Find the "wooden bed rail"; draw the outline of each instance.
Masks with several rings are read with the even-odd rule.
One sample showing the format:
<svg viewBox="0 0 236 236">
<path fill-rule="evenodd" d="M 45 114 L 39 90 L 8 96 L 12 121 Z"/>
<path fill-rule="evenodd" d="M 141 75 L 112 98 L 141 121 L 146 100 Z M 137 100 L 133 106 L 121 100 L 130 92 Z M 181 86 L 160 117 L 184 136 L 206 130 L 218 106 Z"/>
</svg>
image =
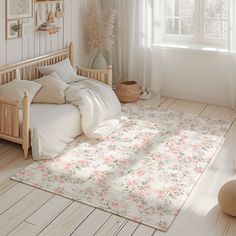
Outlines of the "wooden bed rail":
<svg viewBox="0 0 236 236">
<path fill-rule="evenodd" d="M 3 135 L 7 135 L 12 136 L 16 138 L 19 138 L 20 136 L 20 129 L 18 109 L 18 104 L 17 102 L 9 101 L 3 98 L 0 98 L 0 115 L 1 113 L 0 120 L 0 136 Z"/>
<path fill-rule="evenodd" d="M 15 79 L 16 79 L 16 71 L 17 69 L 22 80 L 35 80 L 41 77 L 42 76 L 37 69 L 37 67 L 50 65 L 55 64 L 67 58 L 70 58 L 71 63 L 74 63 L 73 54 L 73 44 L 71 43 L 69 47 L 60 51 L 56 52 L 30 59 L 20 62 L 2 67 L 0 67 L 0 85 L 6 84 L 7 83 Z"/>
<path fill-rule="evenodd" d="M 107 70 L 98 70 L 83 68 L 77 68 L 77 74 L 83 76 L 97 80 L 107 84 L 111 87 L 112 87 L 112 82 L 113 84 L 112 77 L 112 66 L 109 66 Z"/>
<path fill-rule="evenodd" d="M 17 143 L 22 145 L 24 152 L 24 156 L 26 160 L 28 157 L 28 150 L 30 146 L 29 143 L 29 101 L 28 96 L 25 92 L 25 95 L 22 102 L 23 108 L 19 108 L 18 103 L 17 101 L 10 101 L 0 97 L 0 138 L 13 142 Z M 22 110 L 22 115 L 23 113 L 22 121 L 20 118 L 20 110 Z M 21 130 L 21 124 L 22 126 L 22 133 Z"/>
</svg>

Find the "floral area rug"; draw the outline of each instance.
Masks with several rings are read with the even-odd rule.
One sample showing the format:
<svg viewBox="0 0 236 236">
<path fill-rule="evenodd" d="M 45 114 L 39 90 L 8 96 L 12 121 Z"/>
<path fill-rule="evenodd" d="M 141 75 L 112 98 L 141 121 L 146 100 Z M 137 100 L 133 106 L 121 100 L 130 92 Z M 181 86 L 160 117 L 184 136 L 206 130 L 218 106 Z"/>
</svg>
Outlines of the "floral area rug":
<svg viewBox="0 0 236 236">
<path fill-rule="evenodd" d="M 71 144 L 54 160 L 36 162 L 18 173 L 13 179 L 54 193 L 98 208 L 163 231 L 167 231 L 202 174 L 223 141 L 232 121 L 222 121 L 215 119 L 204 118 L 194 115 L 145 107 L 138 105 L 124 105 L 122 109 L 127 119 L 117 131 L 107 139 L 100 141 L 89 140 L 82 136 L 77 139 Z"/>
</svg>

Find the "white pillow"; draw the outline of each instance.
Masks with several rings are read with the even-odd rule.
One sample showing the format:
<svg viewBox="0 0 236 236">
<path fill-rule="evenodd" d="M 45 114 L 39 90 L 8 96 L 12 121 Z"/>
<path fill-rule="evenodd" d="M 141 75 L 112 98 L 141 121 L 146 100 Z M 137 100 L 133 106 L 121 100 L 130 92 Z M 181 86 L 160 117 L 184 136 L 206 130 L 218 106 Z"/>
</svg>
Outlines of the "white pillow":
<svg viewBox="0 0 236 236">
<path fill-rule="evenodd" d="M 20 80 L 14 80 L 4 85 L 0 86 L 0 96 L 1 96 L 7 99 L 15 101 L 18 101 L 19 105 L 19 107 L 22 107 L 22 101 L 24 97 L 24 93 L 27 92 L 29 99 L 29 101 L 30 105 L 34 97 L 40 89 L 41 87 L 41 85 L 37 83 L 32 81 Z"/>
<path fill-rule="evenodd" d="M 37 80 L 34 81 L 38 83 L 43 86 L 42 87 L 34 98 L 33 101 L 33 103 L 55 104 L 63 104 L 66 102 L 64 92 L 69 86 L 61 80 L 59 76 L 54 72 L 49 75 L 45 76 Z"/>
<path fill-rule="evenodd" d="M 47 66 L 38 67 L 37 70 L 43 75 L 48 75 L 54 72 L 56 72 L 59 77 L 66 83 L 74 82 L 76 79 L 77 75 L 73 67 L 72 66 L 70 61 L 69 58 L 66 59 L 56 64 L 51 65 Z"/>
</svg>

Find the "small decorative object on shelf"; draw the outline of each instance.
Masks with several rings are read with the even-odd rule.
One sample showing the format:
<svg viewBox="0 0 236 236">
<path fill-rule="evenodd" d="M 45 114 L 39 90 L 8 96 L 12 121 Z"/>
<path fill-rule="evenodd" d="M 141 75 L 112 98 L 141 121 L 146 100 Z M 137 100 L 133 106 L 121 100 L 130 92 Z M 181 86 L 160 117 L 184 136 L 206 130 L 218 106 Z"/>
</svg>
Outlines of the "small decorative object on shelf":
<svg viewBox="0 0 236 236">
<path fill-rule="evenodd" d="M 48 14 L 48 17 L 47 22 L 50 23 L 54 23 L 55 21 L 55 15 L 51 10 Z"/>
<path fill-rule="evenodd" d="M 63 6 L 62 2 L 58 2 L 57 4 L 56 2 L 56 8 L 55 17 L 58 18 L 63 18 L 64 17 L 64 13 Z"/>
<path fill-rule="evenodd" d="M 37 15 L 36 22 L 36 31 L 46 32 L 50 35 L 58 33 L 61 28 L 57 25 L 55 23 L 55 17 L 60 18 L 64 16 L 63 3 L 63 1 L 51 0 L 37 0 L 36 3 L 38 3 L 38 8 L 36 12 L 36 17 Z"/>
<path fill-rule="evenodd" d="M 53 29 L 57 26 L 56 25 L 48 22 L 43 23 L 41 26 L 40 24 L 39 30 L 48 30 Z"/>
<path fill-rule="evenodd" d="M 59 32 L 60 27 L 58 27 L 54 24 L 52 23 L 47 22 L 43 23 L 39 28 L 38 31 L 42 31 L 47 32 L 51 35 L 51 34 L 55 34 Z"/>
<path fill-rule="evenodd" d="M 115 92 L 117 96 L 120 101 L 121 102 L 125 103 L 129 103 L 136 102 L 139 98 L 140 93 L 140 89 L 137 82 L 135 81 L 121 81 L 119 82 L 118 82 L 116 87 Z"/>
<path fill-rule="evenodd" d="M 48 14 L 49 10 L 49 8 L 48 4 L 38 4 L 38 5 L 37 9 L 35 13 L 36 17 L 36 27 L 38 27 L 42 24 L 47 21 Z"/>
</svg>

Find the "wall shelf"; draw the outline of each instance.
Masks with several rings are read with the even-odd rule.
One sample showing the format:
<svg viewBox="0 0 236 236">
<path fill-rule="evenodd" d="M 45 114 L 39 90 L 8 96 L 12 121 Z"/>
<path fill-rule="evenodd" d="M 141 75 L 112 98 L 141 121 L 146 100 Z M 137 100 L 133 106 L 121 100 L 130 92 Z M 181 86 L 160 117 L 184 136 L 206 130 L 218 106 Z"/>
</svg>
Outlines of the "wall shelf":
<svg viewBox="0 0 236 236">
<path fill-rule="evenodd" d="M 47 4 L 54 3 L 63 2 L 63 0 L 54 0 L 50 1 L 46 0 L 48 1 L 40 0 L 35 0 L 35 3 L 43 3 Z"/>
<path fill-rule="evenodd" d="M 45 29 L 38 29 L 35 31 L 42 32 L 48 32 L 50 35 L 58 33 L 61 28 L 62 27 L 53 27 L 55 28 Z"/>
</svg>

